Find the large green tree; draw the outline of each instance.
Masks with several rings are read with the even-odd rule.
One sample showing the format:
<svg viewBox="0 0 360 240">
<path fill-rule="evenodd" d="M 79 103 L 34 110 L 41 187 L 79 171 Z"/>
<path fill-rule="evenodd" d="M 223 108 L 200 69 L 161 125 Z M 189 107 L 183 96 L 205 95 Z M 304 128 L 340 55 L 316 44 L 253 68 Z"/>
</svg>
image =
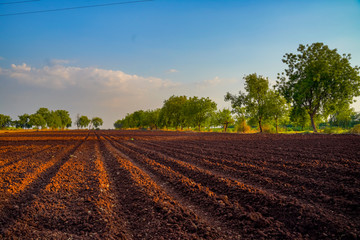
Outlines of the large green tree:
<svg viewBox="0 0 360 240">
<path fill-rule="evenodd" d="M 230 101 L 233 109 L 244 110 L 247 117 L 251 118 L 258 123 L 259 129 L 262 133 L 262 127 L 263 121 L 269 117 L 268 105 L 269 82 L 268 79 L 260 75 L 259 76 L 255 73 L 253 73 L 244 77 L 245 83 L 245 89 L 246 93 L 239 91 L 239 95 L 234 95 L 228 92 L 225 96 L 225 101 Z"/>
<path fill-rule="evenodd" d="M 351 58 L 350 54 L 346 54 L 340 55 L 336 49 L 331 49 L 322 43 L 314 43 L 310 45 L 304 45 L 300 44 L 298 48 L 298 54 L 289 53 L 285 54 L 282 60 L 287 66 L 285 73 L 279 74 L 277 86 L 279 90 L 289 103 L 295 108 L 303 109 L 309 114 L 313 130 L 317 132 L 315 121 L 316 116 L 325 112 L 334 112 L 338 107 L 348 103 L 352 103 L 354 97 L 360 95 L 360 85 L 359 66 L 352 67 L 349 62 Z"/>
</svg>

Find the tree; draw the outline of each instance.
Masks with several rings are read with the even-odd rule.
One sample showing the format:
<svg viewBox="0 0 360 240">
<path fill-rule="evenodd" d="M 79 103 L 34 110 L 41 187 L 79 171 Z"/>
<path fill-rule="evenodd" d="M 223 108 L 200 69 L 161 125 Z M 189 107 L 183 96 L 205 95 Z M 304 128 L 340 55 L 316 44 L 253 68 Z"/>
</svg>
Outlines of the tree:
<svg viewBox="0 0 360 240">
<path fill-rule="evenodd" d="M 148 110 L 144 112 L 143 119 L 143 126 L 145 127 L 149 127 L 151 129 L 155 128 L 156 129 L 157 129 L 159 125 L 159 121 L 160 109 L 157 109 L 153 110 Z"/>
<path fill-rule="evenodd" d="M 57 110 L 55 111 L 56 115 L 58 115 L 61 120 L 61 129 L 67 128 L 71 126 L 72 122 L 72 121 L 68 112 L 69 111 L 63 110 Z"/>
<path fill-rule="evenodd" d="M 191 122 L 193 126 L 197 126 L 200 132 L 201 126 L 205 123 L 217 108 L 217 104 L 207 97 L 207 98 L 201 97 L 203 98 L 199 98 L 195 96 L 191 98 L 190 97 L 186 105 L 185 109 L 185 113 L 187 117 L 189 122 Z"/>
<path fill-rule="evenodd" d="M 51 113 L 47 108 L 41 107 L 43 108 L 39 108 L 37 112 L 36 113 L 36 114 L 40 114 L 46 122 L 46 124 L 49 128 L 51 124 Z"/>
<path fill-rule="evenodd" d="M 214 117 L 215 119 L 215 124 L 220 125 L 222 125 L 224 128 L 224 132 L 226 132 L 229 124 L 235 123 L 234 122 L 234 120 L 229 109 L 225 109 L 225 108 L 222 110 L 218 110 L 220 111 L 216 112 Z"/>
<path fill-rule="evenodd" d="M 117 120 L 114 124 L 115 129 L 119 129 L 123 128 L 123 120 Z"/>
<path fill-rule="evenodd" d="M 91 121 L 88 117 L 83 115 L 83 117 L 82 115 L 79 119 L 79 125 L 81 128 L 85 128 L 89 125 Z"/>
<path fill-rule="evenodd" d="M 55 129 L 61 128 L 62 124 L 62 122 L 61 118 L 57 113 L 56 111 L 51 111 L 49 116 L 48 123 L 47 123 L 50 128 L 54 130 Z"/>
<path fill-rule="evenodd" d="M 258 74 L 254 73 L 244 77 L 245 83 L 245 88 L 246 94 L 240 91 L 238 96 L 231 94 L 228 92 L 225 96 L 225 101 L 230 101 L 233 109 L 241 109 L 245 108 L 245 113 L 246 117 L 250 117 L 251 118 L 258 123 L 260 132 L 262 132 L 262 125 L 263 121 L 269 117 L 269 113 L 267 109 L 269 101 L 268 102 L 269 83 L 268 79 L 261 76 L 262 75 L 256 76 Z"/>
<path fill-rule="evenodd" d="M 10 126 L 12 122 L 11 117 L 6 115 L 0 114 L 0 128 L 5 128 Z"/>
<path fill-rule="evenodd" d="M 31 126 L 35 126 L 38 130 L 41 126 L 41 128 L 45 128 L 47 123 L 46 122 L 44 118 L 43 118 L 41 114 L 39 114 L 35 113 L 35 114 L 30 115 L 29 120 L 30 118 L 29 123 Z"/>
<path fill-rule="evenodd" d="M 19 120 L 17 121 L 16 122 L 16 127 L 25 128 L 30 128 L 33 126 L 29 124 L 30 119 L 30 115 L 28 114 L 18 115 Z"/>
<path fill-rule="evenodd" d="M 182 128 L 184 127 L 185 119 L 184 111 L 184 107 L 187 101 L 187 97 L 185 96 L 175 96 L 173 95 L 168 99 L 164 101 L 164 104 L 162 108 L 163 112 L 163 113 L 166 117 L 171 125 L 177 129 L 180 126 Z"/>
<path fill-rule="evenodd" d="M 267 115 L 275 120 L 276 129 L 276 133 L 278 133 L 278 121 L 282 119 L 288 115 L 289 113 L 289 107 L 286 102 L 286 99 L 281 96 L 277 91 L 270 90 L 268 93 L 267 100 L 267 108 L 266 108 L 268 112 Z"/>
<path fill-rule="evenodd" d="M 80 114 L 77 114 L 75 124 L 79 130 L 80 126 L 81 128 L 80 121 Z"/>
<path fill-rule="evenodd" d="M 92 118 L 91 122 L 95 129 L 98 129 L 99 126 L 103 125 L 103 121 L 102 119 L 98 117 L 93 117 L 95 118 Z"/>
<path fill-rule="evenodd" d="M 351 109 L 349 104 L 346 104 L 342 106 L 339 106 L 337 110 L 332 114 L 330 114 L 330 117 L 329 122 L 331 126 L 336 126 L 344 128 L 349 128 L 351 123 L 351 118 L 354 114 L 355 116 L 355 111 L 352 107 Z"/>
<path fill-rule="evenodd" d="M 288 67 L 284 73 L 278 75 L 277 87 L 286 100 L 294 107 L 303 109 L 309 114 L 313 131 L 317 132 L 315 121 L 316 116 L 325 112 L 331 112 L 336 111 L 337 107 L 353 102 L 353 98 L 360 95 L 360 87 L 359 66 L 351 67 L 350 63 L 351 55 L 347 54 L 341 55 L 337 53 L 337 49 L 330 50 L 328 46 L 321 43 L 314 43 L 311 45 L 299 45 L 298 50 L 299 54 L 287 53 L 282 60 Z"/>
</svg>

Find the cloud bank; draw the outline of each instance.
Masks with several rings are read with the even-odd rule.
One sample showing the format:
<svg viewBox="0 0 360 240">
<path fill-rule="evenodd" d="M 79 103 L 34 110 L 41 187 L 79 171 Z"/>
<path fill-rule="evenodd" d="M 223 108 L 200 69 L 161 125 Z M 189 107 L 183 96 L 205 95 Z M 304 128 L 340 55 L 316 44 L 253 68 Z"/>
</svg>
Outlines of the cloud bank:
<svg viewBox="0 0 360 240">
<path fill-rule="evenodd" d="M 39 68 L 35 68 L 30 66 L 25 63 L 18 65 L 12 64 L 10 69 L 0 69 L 0 74 L 4 76 L 15 80 L 23 84 L 32 85 L 44 88 L 60 89 L 73 88 L 95 88 L 100 91 L 111 92 L 125 93 L 129 94 L 134 93 L 139 93 L 143 94 L 147 92 L 159 89 L 169 88 L 177 86 L 178 84 L 174 82 L 155 77 L 144 77 L 125 73 L 119 70 L 110 70 L 93 67 L 85 67 L 85 68 L 70 66 L 64 66 L 63 64 L 68 62 L 64 60 L 53 60 L 56 64 Z"/>
</svg>

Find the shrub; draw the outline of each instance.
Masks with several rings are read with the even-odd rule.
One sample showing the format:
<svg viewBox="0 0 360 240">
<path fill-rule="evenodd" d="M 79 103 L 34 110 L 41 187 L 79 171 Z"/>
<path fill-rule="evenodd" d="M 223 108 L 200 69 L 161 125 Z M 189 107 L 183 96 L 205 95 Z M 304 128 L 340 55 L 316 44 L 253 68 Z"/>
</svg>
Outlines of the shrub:
<svg viewBox="0 0 360 240">
<path fill-rule="evenodd" d="M 276 133 L 276 130 L 274 126 L 268 124 L 264 124 L 262 127 L 263 132 L 266 133 Z"/>
<path fill-rule="evenodd" d="M 353 128 L 352 128 L 350 132 L 352 133 L 359 134 L 360 134 L 360 124 L 355 125 Z"/>
<path fill-rule="evenodd" d="M 251 129 L 249 125 L 248 126 L 245 120 L 243 120 L 238 122 L 237 123 L 235 126 L 234 131 L 237 132 L 245 133 L 249 133 Z"/>
<path fill-rule="evenodd" d="M 339 134 L 344 132 L 344 130 L 342 128 L 338 127 L 326 127 L 323 129 L 323 133 L 330 134 Z"/>
</svg>

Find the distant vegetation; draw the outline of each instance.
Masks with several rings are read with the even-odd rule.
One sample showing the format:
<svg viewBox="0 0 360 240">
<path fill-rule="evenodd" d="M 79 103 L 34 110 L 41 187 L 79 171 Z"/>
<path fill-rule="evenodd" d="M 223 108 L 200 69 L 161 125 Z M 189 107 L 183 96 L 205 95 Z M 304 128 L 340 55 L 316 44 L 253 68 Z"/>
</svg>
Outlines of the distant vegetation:
<svg viewBox="0 0 360 240">
<path fill-rule="evenodd" d="M 161 108 L 150 110 L 139 110 L 128 114 L 114 123 L 115 129 L 162 129 L 237 132 L 264 132 L 268 133 L 310 131 L 316 132 L 320 130 L 326 133 L 360 132 L 360 113 L 355 112 L 350 106 L 354 101 L 354 97 L 360 96 L 360 79 L 358 66 L 352 67 L 349 61 L 352 55 L 348 54 L 339 55 L 336 49 L 332 50 L 322 43 L 314 43 L 310 45 L 299 45 L 298 54 L 287 53 L 282 60 L 287 66 L 284 73 L 278 74 L 277 84 L 271 88 L 268 78 L 255 73 L 245 76 L 245 92 L 239 91 L 238 95 L 227 92 L 223 99 L 230 102 L 232 109 L 217 109 L 217 104 L 209 98 L 202 97 L 172 96 L 166 100 Z M 62 129 L 70 127 L 72 123 L 69 113 L 65 110 L 59 110 L 51 111 L 46 108 L 40 108 L 36 113 L 19 115 L 17 120 L 13 121 L 9 116 L 0 114 L 0 129 L 12 127 L 27 129 L 32 128 L 41 129 L 45 128 L 56 129 Z M 97 129 L 104 123 L 100 117 L 89 118 L 78 114 L 75 124 L 79 128 L 93 128 Z"/>
<path fill-rule="evenodd" d="M 352 67 L 349 62 L 351 58 L 350 54 L 339 55 L 336 49 L 332 50 L 322 43 L 314 43 L 310 45 L 299 45 L 298 54 L 287 53 L 282 60 L 287 66 L 285 73 L 279 74 L 277 84 L 271 89 L 267 78 L 255 73 L 245 76 L 245 91 L 235 95 L 228 92 L 225 96 L 225 101 L 230 101 L 232 110 L 227 109 L 217 110 L 216 104 L 210 98 L 204 98 L 181 96 L 172 96 L 164 102 L 162 108 L 154 110 L 139 110 L 129 114 L 124 118 L 116 121 L 113 126 L 117 129 L 126 128 L 145 128 L 156 129 L 160 128 L 187 129 L 195 129 L 199 130 L 203 127 L 210 131 L 217 131 L 221 126 L 224 132 L 228 130 L 240 132 L 275 132 L 310 131 L 317 132 L 319 127 L 325 133 L 360 132 L 360 114 L 355 112 L 350 106 L 356 96 L 360 96 L 360 79 L 358 66 Z"/>
<path fill-rule="evenodd" d="M 64 110 L 57 110 L 53 111 L 46 108 L 39 108 L 39 110 L 32 114 L 23 114 L 18 116 L 18 120 L 12 120 L 10 116 L 0 114 L 0 129 L 7 129 L 11 128 L 18 129 L 52 129 L 52 130 L 69 128 L 73 124 L 68 111 Z M 87 118 L 87 116 L 78 117 L 76 121 L 76 126 L 81 128 L 85 128 L 89 126 L 89 130 L 92 127 L 96 129 L 103 124 L 103 120 L 101 118 L 97 117 L 92 118 L 91 120 Z"/>
</svg>

